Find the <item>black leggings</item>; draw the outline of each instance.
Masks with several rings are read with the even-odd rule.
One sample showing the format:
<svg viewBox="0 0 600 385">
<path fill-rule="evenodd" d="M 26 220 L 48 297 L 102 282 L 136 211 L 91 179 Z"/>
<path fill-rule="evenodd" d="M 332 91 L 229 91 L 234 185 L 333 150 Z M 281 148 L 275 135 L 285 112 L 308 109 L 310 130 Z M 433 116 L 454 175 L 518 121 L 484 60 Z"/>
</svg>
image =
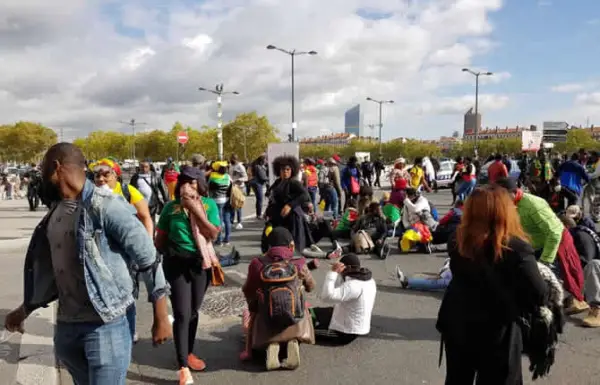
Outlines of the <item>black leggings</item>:
<svg viewBox="0 0 600 385">
<path fill-rule="evenodd" d="M 338 345 L 345 345 L 350 343 L 356 339 L 359 336 L 355 334 L 349 334 L 329 329 L 333 313 L 333 307 L 316 307 L 311 309 L 313 317 L 315 332 L 315 336 L 317 340 L 328 343 Z"/>
<path fill-rule="evenodd" d="M 330 238 L 330 240 L 334 246 L 337 239 L 329 222 L 325 220 L 320 220 L 315 224 L 311 225 L 311 235 L 313 239 L 314 243 L 318 243 L 322 239 L 326 237 Z"/>
<path fill-rule="evenodd" d="M 196 334 L 199 320 L 199 316 L 198 312 L 202 304 L 207 289 L 210 283 L 211 274 L 209 270 L 204 270 L 197 266 L 190 266 L 190 264 L 185 262 L 165 261 L 165 275 L 171 287 L 171 293 L 170 298 L 173 311 L 174 322 L 173 323 L 173 331 L 177 360 L 180 367 L 188 367 L 188 355 L 193 352 Z"/>
</svg>

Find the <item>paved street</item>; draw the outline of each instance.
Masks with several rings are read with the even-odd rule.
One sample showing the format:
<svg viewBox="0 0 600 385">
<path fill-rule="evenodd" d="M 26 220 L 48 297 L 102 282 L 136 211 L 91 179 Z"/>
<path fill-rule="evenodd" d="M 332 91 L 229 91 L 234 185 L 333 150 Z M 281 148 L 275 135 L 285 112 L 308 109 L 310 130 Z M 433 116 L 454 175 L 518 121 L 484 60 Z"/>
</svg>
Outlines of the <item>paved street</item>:
<svg viewBox="0 0 600 385">
<path fill-rule="evenodd" d="M 441 294 L 401 291 L 393 275 L 394 266 L 399 263 L 407 273 L 436 272 L 443 263 L 444 253 L 429 255 L 399 255 L 394 251 L 386 261 L 363 257 L 364 265 L 372 270 L 378 285 L 378 293 L 373 317 L 371 334 L 346 347 L 301 346 L 302 364 L 298 371 L 265 373 L 260 365 L 240 363 L 237 358 L 242 345 L 240 322 L 241 309 L 244 304 L 239 289 L 243 281 L 249 260 L 259 252 L 260 223 L 254 220 L 245 222 L 244 229 L 233 233 L 232 242 L 241 253 L 243 262 L 238 266 L 226 268 L 228 286 L 210 290 L 203 308 L 196 348 L 196 353 L 207 361 L 208 368 L 206 373 L 195 374 L 196 383 L 206 385 L 221 385 L 236 384 L 250 380 L 257 384 L 278 385 L 283 383 L 334 384 L 443 384 L 444 367 L 438 368 L 439 336 L 434 327 Z M 575 327 L 575 318 L 567 326 L 551 377 L 535 383 L 558 385 L 571 384 L 590 385 L 600 383 L 599 347 L 600 330 L 588 330 Z M 140 300 L 138 310 L 138 328 L 141 341 L 135 346 L 128 384 L 174 384 L 176 379 L 176 364 L 172 342 L 157 348 L 152 347 L 150 338 L 151 306 Z M 51 318 L 46 310 L 28 321 L 27 329 L 37 342 L 24 341 L 27 337 L 0 335 L 0 376 L 2 384 L 31 384 L 48 382 L 24 382 L 18 372 L 24 373 L 22 366 L 38 355 L 43 355 L 51 346 Z M 0 257 L 4 263 L 0 275 L 0 318 L 20 301 L 22 293 L 22 266 L 25 247 L 4 238 L 0 242 Z M 30 233 L 43 213 L 27 213 L 25 203 L 4 202 L 0 203 L 0 224 L 7 238 L 18 239 Z M 445 212 L 450 202 L 450 194 L 446 191 L 429 195 L 441 212 Z M 329 265 L 325 260 L 314 274 L 320 286 Z M 46 357 L 32 367 L 52 369 L 53 362 Z M 245 215 L 253 214 L 253 198 L 249 198 Z M 319 304 L 319 299 L 311 294 L 308 299 L 311 303 Z M 62 384 L 71 384 L 67 375 Z"/>
</svg>

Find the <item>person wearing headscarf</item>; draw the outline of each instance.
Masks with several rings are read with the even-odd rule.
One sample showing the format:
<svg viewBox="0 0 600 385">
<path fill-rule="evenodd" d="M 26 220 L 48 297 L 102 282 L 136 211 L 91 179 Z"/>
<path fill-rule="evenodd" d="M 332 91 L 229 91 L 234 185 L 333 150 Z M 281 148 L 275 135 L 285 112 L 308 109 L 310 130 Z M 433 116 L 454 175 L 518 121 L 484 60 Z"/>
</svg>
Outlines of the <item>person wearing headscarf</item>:
<svg viewBox="0 0 600 385">
<path fill-rule="evenodd" d="M 303 209 L 311 201 L 307 190 L 296 177 L 300 171 L 300 167 L 298 159 L 292 156 L 279 156 L 273 162 L 273 169 L 277 178 L 270 188 L 269 202 L 266 212 L 267 225 L 274 228 L 281 226 L 287 228 L 293 236 L 296 250 L 303 250 L 308 247 L 313 243 Z"/>
<path fill-rule="evenodd" d="M 307 292 L 313 291 L 316 285 L 305 258 L 294 258 L 295 243 L 291 233 L 285 227 L 274 227 L 267 236 L 268 249 L 264 256 L 253 258 L 248 267 L 247 279 L 242 288 L 248 307 L 247 319 L 245 327 L 246 337 L 246 349 L 240 356 L 243 361 L 251 358 L 253 351 L 266 350 L 266 370 L 273 370 L 282 367 L 289 369 L 295 369 L 299 366 L 300 360 L 299 343 L 305 343 L 314 344 L 314 330 L 310 313 L 305 305 L 304 317 L 296 323 L 282 329 L 277 329 L 267 322 L 265 315 L 269 312 L 261 308 L 268 305 L 261 302 L 263 283 L 261 275 L 265 266 L 276 263 L 284 262 L 293 264 L 296 270 L 303 289 Z M 282 364 L 279 360 L 280 343 L 287 343 L 287 358 Z"/>
<path fill-rule="evenodd" d="M 228 171 L 228 163 L 225 161 L 216 161 L 218 162 L 213 162 L 211 166 L 212 170 L 208 178 L 208 186 L 209 196 L 214 199 L 218 207 L 219 211 L 220 220 L 223 226 L 223 231 L 219 233 L 216 241 L 216 245 L 222 245 L 226 246 L 229 244 L 232 222 L 231 218 L 232 218 L 233 211 L 230 204 L 230 198 L 232 185 L 232 181 Z"/>
<path fill-rule="evenodd" d="M 317 339 L 329 340 L 338 344 L 343 345 L 350 343 L 360 336 L 368 335 L 370 331 L 372 313 L 377 291 L 376 284 L 369 269 L 362 267 L 359 257 L 355 254 L 350 253 L 343 256 L 337 263 L 333 264 L 325 279 L 321 293 L 321 299 L 329 303 L 333 303 L 334 307 L 319 307 L 311 308 Z"/>
<path fill-rule="evenodd" d="M 163 170 L 163 178 L 168 190 L 169 198 L 171 200 L 175 199 L 175 188 L 177 183 L 177 179 L 179 174 L 179 169 L 175 163 L 170 159 Z"/>
</svg>

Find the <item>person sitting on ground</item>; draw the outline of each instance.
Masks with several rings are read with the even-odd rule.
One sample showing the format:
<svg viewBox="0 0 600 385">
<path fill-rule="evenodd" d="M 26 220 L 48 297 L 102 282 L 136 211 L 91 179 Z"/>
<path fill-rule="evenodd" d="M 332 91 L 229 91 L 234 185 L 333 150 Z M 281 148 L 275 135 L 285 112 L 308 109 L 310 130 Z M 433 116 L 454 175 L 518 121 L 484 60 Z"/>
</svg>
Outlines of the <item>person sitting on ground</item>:
<svg viewBox="0 0 600 385">
<path fill-rule="evenodd" d="M 367 208 L 373 201 L 373 190 L 371 186 L 370 186 L 365 185 L 360 187 L 360 190 L 358 204 L 358 211 L 359 215 L 363 215 L 365 212 Z"/>
<path fill-rule="evenodd" d="M 405 289 L 429 291 L 445 290 L 448 286 L 452 278 L 452 274 L 450 270 L 450 258 L 447 258 L 438 274 L 424 273 L 411 277 L 406 276 L 401 270 L 400 266 L 396 266 L 396 276 L 400 282 L 401 288 Z"/>
<path fill-rule="evenodd" d="M 588 314 L 581 322 L 581 326 L 592 328 L 600 328 L 600 259 L 593 259 L 585 266 L 584 273 L 584 293 L 585 299 L 590 306 Z"/>
<path fill-rule="evenodd" d="M 403 203 L 402 222 L 404 229 L 408 229 L 414 224 L 420 221 L 420 215 L 423 211 L 430 210 L 430 204 L 428 200 L 423 196 L 414 188 L 406 188 L 406 198 Z"/>
<path fill-rule="evenodd" d="M 573 237 L 573 241 L 579 255 L 582 267 L 584 269 L 589 262 L 595 259 L 600 259 L 600 236 L 594 231 L 583 225 L 579 225 L 570 217 L 566 215 L 562 215 L 560 218 L 564 225 L 569 231 Z"/>
<path fill-rule="evenodd" d="M 246 349 L 239 357 L 244 360 L 251 358 L 254 352 L 266 349 L 266 369 L 271 370 L 281 368 L 296 369 L 300 363 L 299 343 L 314 344 L 315 339 L 312 319 L 303 297 L 303 291 L 311 292 L 316 285 L 307 265 L 305 258 L 294 258 L 294 241 L 291 232 L 283 227 L 274 227 L 267 236 L 269 248 L 264 257 L 256 257 L 249 263 L 247 279 L 242 289 L 245 296 L 250 314 L 247 330 Z M 280 363 L 279 357 L 280 343 L 287 344 L 287 359 Z M 272 307 L 276 300 L 279 306 Z"/>
<path fill-rule="evenodd" d="M 359 217 L 359 214 L 357 208 L 357 201 L 354 199 L 350 199 L 347 203 L 347 207 L 342 217 L 335 228 L 334 232 L 336 239 L 351 239 L 351 231 L 353 225 Z"/>
<path fill-rule="evenodd" d="M 451 208 L 445 216 L 439 220 L 438 225 L 435 230 L 432 234 L 433 237 L 432 244 L 436 245 L 443 244 L 447 243 L 450 236 L 455 232 L 459 225 L 462 218 L 462 213 L 464 204 L 462 200 L 457 200 L 453 208 Z"/>
<path fill-rule="evenodd" d="M 316 307 L 310 309 L 315 327 L 316 337 L 320 340 L 332 342 L 341 345 L 345 345 L 350 343 L 360 336 L 368 335 L 370 331 L 372 313 L 377 291 L 376 284 L 369 269 L 362 267 L 358 256 L 354 254 L 347 254 L 341 258 L 339 262 L 333 264 L 331 270 L 326 276 L 321 295 L 321 299 L 326 302 L 336 304 L 332 307 Z"/>
<path fill-rule="evenodd" d="M 372 250 L 376 255 L 381 255 L 382 250 L 387 233 L 387 225 L 380 206 L 378 202 L 371 202 L 364 215 L 360 216 L 356 222 L 352 227 L 352 238 L 354 238 L 358 232 L 365 232 L 371 239 L 374 245 L 374 250 Z"/>
<path fill-rule="evenodd" d="M 306 217 L 311 237 L 314 243 L 307 249 L 303 250 L 302 254 L 310 257 L 334 259 L 340 258 L 342 253 L 342 246 L 338 243 L 333 230 L 329 221 L 323 218 L 323 216 L 315 212 L 312 203 L 308 203 L 306 210 Z M 328 252 L 324 251 L 316 244 L 322 239 L 327 237 L 330 239 L 332 244 L 332 250 Z"/>
<path fill-rule="evenodd" d="M 573 219 L 578 226 L 584 226 L 595 232 L 596 232 L 596 226 L 593 220 L 589 216 L 585 216 L 580 206 L 576 205 L 568 206 L 565 212 L 565 215 Z"/>
</svg>

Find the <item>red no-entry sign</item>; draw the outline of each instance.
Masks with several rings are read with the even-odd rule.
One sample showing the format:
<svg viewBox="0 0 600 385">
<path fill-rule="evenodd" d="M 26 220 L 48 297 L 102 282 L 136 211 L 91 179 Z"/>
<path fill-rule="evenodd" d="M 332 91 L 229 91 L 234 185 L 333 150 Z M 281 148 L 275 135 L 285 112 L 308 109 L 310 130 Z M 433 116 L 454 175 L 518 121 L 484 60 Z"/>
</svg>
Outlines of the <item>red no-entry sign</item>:
<svg viewBox="0 0 600 385">
<path fill-rule="evenodd" d="M 189 138 L 187 134 L 187 133 L 182 131 L 177 134 L 177 139 L 178 143 L 182 144 L 186 144 L 188 142 Z"/>
</svg>

